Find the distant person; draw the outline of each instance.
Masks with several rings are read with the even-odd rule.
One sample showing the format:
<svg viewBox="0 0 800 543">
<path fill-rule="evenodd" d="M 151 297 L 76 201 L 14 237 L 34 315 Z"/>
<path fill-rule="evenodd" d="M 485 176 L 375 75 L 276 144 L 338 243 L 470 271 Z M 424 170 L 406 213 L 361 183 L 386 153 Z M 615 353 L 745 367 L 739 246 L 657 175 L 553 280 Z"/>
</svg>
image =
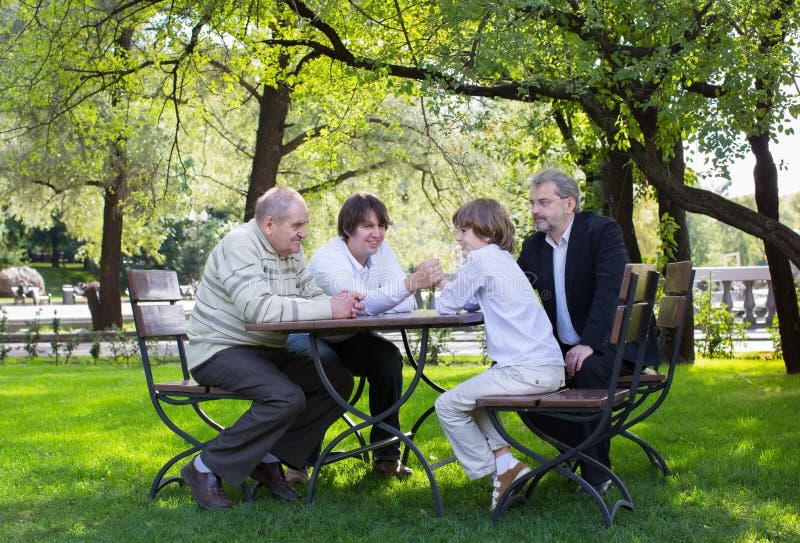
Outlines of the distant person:
<svg viewBox="0 0 800 543">
<path fill-rule="evenodd" d="M 322 438 L 327 427 L 344 412 L 327 393 L 309 357 L 286 351 L 286 333 L 244 330 L 247 323 L 354 317 L 363 307 L 360 294 L 344 291 L 332 297 L 322 293 L 305 267 L 301 246 L 310 217 L 302 196 L 291 188 L 275 187 L 260 197 L 256 203 L 255 218 L 231 231 L 214 248 L 208 258 L 189 321 L 187 354 L 189 370 L 199 384 L 227 389 L 252 400 L 250 407 L 236 422 L 223 430 L 180 471 L 198 504 L 206 508 L 224 508 L 232 505 L 222 489 L 220 478 L 235 486 L 240 485 L 248 476 L 260 482 L 281 498 L 294 501 L 301 496 L 286 482 L 281 462 L 299 469 Z M 336 390 L 345 397 L 352 391 L 352 374 L 337 364 L 328 364 L 325 372 Z"/>
<path fill-rule="evenodd" d="M 444 276 L 438 259 L 424 260 L 413 274 L 407 276 L 384 236 L 391 223 L 386 206 L 376 195 L 361 191 L 351 196 L 343 203 L 338 216 L 338 236 L 317 251 L 309 261 L 308 269 L 322 289 L 329 294 L 343 290 L 357 291 L 364 295 L 362 315 L 376 315 L 388 312 L 411 312 L 415 307 L 413 294 L 418 290 L 432 287 Z M 340 363 L 356 375 L 366 377 L 369 385 L 369 408 L 372 416 L 382 412 L 398 401 L 402 391 L 402 355 L 394 344 L 373 332 L 328 336 L 318 342 L 321 358 L 324 363 Z M 400 462 L 400 442 L 374 450 L 373 470 L 378 473 L 398 477 L 412 475 L 412 470 Z M 310 356 L 309 334 L 291 334 L 288 348 Z M 370 442 L 374 443 L 393 437 L 390 433 L 374 425 L 370 433 Z M 291 471 L 286 474 L 292 480 L 303 483 L 307 477 L 306 469 L 299 472 Z M 399 415 L 395 413 L 384 419 L 385 424 L 400 430 Z"/>
<path fill-rule="evenodd" d="M 529 394 L 552 392 L 564 385 L 564 362 L 547 315 L 525 276 L 516 265 L 510 251 L 514 250 L 514 228 L 503 207 L 494 200 L 482 198 L 469 202 L 457 210 L 453 217 L 458 242 L 465 258 L 452 281 L 441 280 L 442 291 L 436 302 L 436 309 L 443 314 L 454 314 L 463 309 L 481 309 L 483 313 L 488 355 L 493 362 L 490 368 L 442 393 L 435 402 L 436 413 L 457 458 L 470 479 L 493 476 L 493 489 L 490 508 L 494 510 L 500 497 L 512 483 L 530 471 L 526 465 L 514 458 L 508 445 L 491 423 L 485 410 L 476 408 L 477 398 L 494 394 Z"/>
</svg>

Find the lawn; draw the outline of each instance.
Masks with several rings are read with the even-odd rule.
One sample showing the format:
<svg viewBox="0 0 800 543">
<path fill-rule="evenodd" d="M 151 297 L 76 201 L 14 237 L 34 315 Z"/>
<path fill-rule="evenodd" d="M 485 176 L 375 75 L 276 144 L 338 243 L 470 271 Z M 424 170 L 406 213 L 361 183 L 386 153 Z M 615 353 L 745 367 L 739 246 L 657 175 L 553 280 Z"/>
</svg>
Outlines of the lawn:
<svg viewBox="0 0 800 543">
<path fill-rule="evenodd" d="M 752 542 L 800 540 L 800 514 L 797 496 L 800 468 L 797 408 L 800 403 L 800 376 L 786 376 L 782 361 L 744 360 L 704 360 L 678 369 L 674 388 L 661 411 L 635 430 L 662 451 L 674 473 L 666 478 L 647 463 L 642 451 L 627 441 L 615 440 L 612 455 L 616 470 L 633 494 L 636 510 L 620 510 L 612 527 L 606 529 L 594 502 L 557 474 L 547 475 L 527 506 L 508 511 L 496 526 L 489 523 L 489 480 L 468 481 L 456 463 L 437 470 L 446 515 L 437 518 L 426 476 L 420 469 L 407 481 L 386 480 L 371 474 L 365 463 L 352 459 L 323 468 L 312 507 L 283 502 L 262 492 L 252 503 L 243 502 L 238 489 L 227 489 L 238 505 L 227 511 L 199 510 L 185 487 L 169 486 L 152 501 L 146 497 L 153 475 L 181 444 L 158 420 L 145 393 L 140 367 L 27 365 L 17 362 L 0 368 L 0 541 L 315 541 L 324 542 L 409 541 L 666 542 L 677 541 Z M 433 417 L 417 436 L 422 450 L 435 459 L 451 454 Z M 475 366 L 432 366 L 431 375 L 450 386 L 482 368 Z M 417 394 L 401 414 L 408 424 L 434 397 L 430 394 Z M 232 420 L 244 406 L 241 402 L 218 402 L 215 411 L 223 421 Z M 164 375 L 173 367 L 158 367 Z"/>
</svg>

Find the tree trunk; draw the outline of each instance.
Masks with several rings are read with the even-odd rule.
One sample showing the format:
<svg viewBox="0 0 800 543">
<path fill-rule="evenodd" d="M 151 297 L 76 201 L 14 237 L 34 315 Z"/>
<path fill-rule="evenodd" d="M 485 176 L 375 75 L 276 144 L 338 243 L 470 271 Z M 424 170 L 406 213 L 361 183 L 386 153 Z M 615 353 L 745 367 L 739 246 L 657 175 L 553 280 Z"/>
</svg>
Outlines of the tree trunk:
<svg viewBox="0 0 800 543">
<path fill-rule="evenodd" d="M 114 326 L 121 327 L 122 321 L 120 291 L 121 245 L 123 226 L 123 218 L 120 206 L 121 199 L 119 191 L 107 186 L 104 190 L 103 229 L 100 264 L 100 280 L 98 314 L 91 313 L 94 330 L 108 329 Z M 119 187 L 125 187 L 125 172 L 118 172 L 116 183 Z"/>
<path fill-rule="evenodd" d="M 785 366 L 788 373 L 800 373 L 800 315 L 794 282 L 789 261 L 779 248 L 768 242 L 764 242 L 765 253 L 772 283 Z M 779 199 L 776 168 L 769 147 L 769 134 L 748 137 L 751 149 L 756 158 L 756 164 L 754 169 L 755 197 L 758 212 L 777 220 L 779 219 Z"/>
<path fill-rule="evenodd" d="M 642 258 L 633 221 L 633 166 L 627 153 L 612 150 L 608 152 L 607 161 L 602 165 L 600 173 L 605 193 L 604 204 L 604 213 L 615 219 L 622 229 L 624 242 L 631 262 L 640 263 Z"/>
<path fill-rule="evenodd" d="M 259 103 L 259 114 L 253 162 L 246 200 L 244 221 L 249 221 L 254 215 L 256 202 L 261 195 L 269 189 L 276 186 L 278 169 L 283 155 L 282 146 L 290 102 L 290 88 L 285 83 L 280 83 L 275 87 L 265 85 Z"/>
<path fill-rule="evenodd" d="M 117 141 L 113 142 L 109 150 L 109 164 L 112 177 L 103 189 L 103 230 L 101 246 L 99 299 L 95 309 L 92 313 L 93 329 L 100 330 L 115 326 L 122 328 L 122 318 L 120 292 L 121 251 L 123 227 L 123 216 L 121 204 L 129 194 L 128 181 L 128 165 L 124 140 L 121 136 Z M 133 27 L 124 27 L 118 37 L 116 43 L 118 50 L 124 54 L 132 49 Z M 119 107 L 121 100 L 121 92 L 115 90 L 111 95 L 112 108 Z"/>
<path fill-rule="evenodd" d="M 49 231 L 49 238 L 51 249 L 51 264 L 53 268 L 60 268 L 59 247 L 59 239 L 60 223 L 56 223 Z"/>
</svg>

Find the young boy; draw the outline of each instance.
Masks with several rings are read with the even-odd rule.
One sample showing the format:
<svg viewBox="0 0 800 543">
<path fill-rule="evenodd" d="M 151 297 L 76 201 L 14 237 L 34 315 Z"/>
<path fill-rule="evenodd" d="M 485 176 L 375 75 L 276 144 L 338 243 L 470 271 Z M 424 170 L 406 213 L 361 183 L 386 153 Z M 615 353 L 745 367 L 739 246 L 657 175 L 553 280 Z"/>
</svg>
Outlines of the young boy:
<svg viewBox="0 0 800 543">
<path fill-rule="evenodd" d="M 493 475 L 494 487 L 490 509 L 494 510 L 499 498 L 514 481 L 531 470 L 512 456 L 510 448 L 493 427 L 485 411 L 474 406 L 478 397 L 494 394 L 528 394 L 554 391 L 564 385 L 564 361 L 549 320 L 535 292 L 510 253 L 514 248 L 514 228 L 503 207 L 493 199 L 477 199 L 462 206 L 453 216 L 457 240 L 465 258 L 454 280 L 439 282 L 442 289 L 435 306 L 441 314 L 452 314 L 464 309 L 481 309 L 483 313 L 488 354 L 494 363 L 490 368 L 443 393 L 435 403 L 437 415 L 456 456 L 470 479 Z"/>
</svg>

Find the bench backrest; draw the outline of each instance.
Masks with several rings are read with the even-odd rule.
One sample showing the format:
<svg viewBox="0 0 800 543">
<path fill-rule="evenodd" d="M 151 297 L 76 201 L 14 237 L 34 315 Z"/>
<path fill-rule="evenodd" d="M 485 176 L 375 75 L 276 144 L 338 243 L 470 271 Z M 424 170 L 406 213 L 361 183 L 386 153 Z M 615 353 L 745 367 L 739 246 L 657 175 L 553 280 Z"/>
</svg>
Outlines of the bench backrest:
<svg viewBox="0 0 800 543">
<path fill-rule="evenodd" d="M 168 338 L 174 340 L 180 360 L 183 378 L 189 379 L 183 340 L 186 330 L 186 317 L 184 307 L 176 302 L 183 299 L 180 290 L 176 272 L 169 270 L 127 270 L 128 286 L 132 311 L 148 385 L 153 386 L 147 340 Z"/>
<path fill-rule="evenodd" d="M 639 336 L 646 335 L 645 331 L 649 327 L 652 309 L 657 289 L 659 276 L 654 265 L 644 264 L 630 264 L 626 265 L 619 296 L 620 302 L 616 312 L 609 343 L 614 346 L 620 345 L 625 342 L 636 341 Z M 628 321 L 628 325 L 623 334 L 623 329 L 622 325 L 625 319 L 626 302 L 629 295 L 633 298 Z M 633 277 L 638 277 L 632 292 L 630 288 Z"/>
<path fill-rule="evenodd" d="M 656 320 L 656 326 L 658 330 L 658 343 L 660 358 L 668 361 L 672 373 L 680 352 L 680 344 L 686 323 L 688 312 L 691 302 L 691 291 L 695 274 L 691 260 L 667 264 L 665 271 L 664 294 L 658 303 L 658 312 Z"/>
</svg>

